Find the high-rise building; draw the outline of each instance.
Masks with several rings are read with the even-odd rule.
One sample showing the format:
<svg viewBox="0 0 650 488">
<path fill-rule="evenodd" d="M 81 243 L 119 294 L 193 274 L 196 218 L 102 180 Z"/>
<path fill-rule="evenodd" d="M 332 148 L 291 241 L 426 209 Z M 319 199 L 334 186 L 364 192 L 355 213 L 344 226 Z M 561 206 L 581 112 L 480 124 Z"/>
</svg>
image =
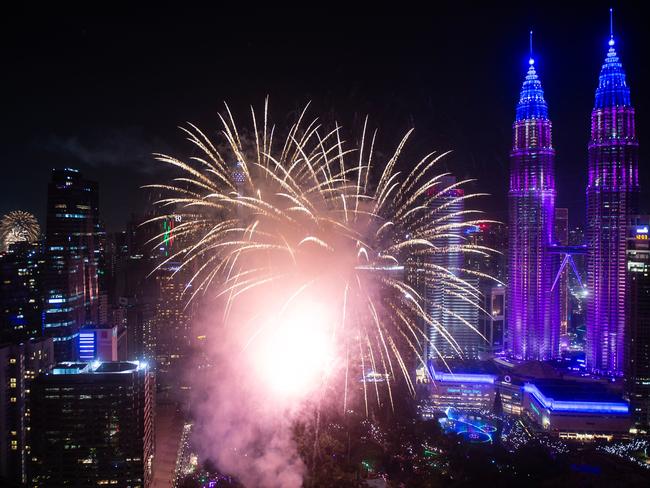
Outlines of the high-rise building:
<svg viewBox="0 0 650 488">
<path fill-rule="evenodd" d="M 630 404 L 633 421 L 637 427 L 647 431 L 650 427 L 650 239 L 650 215 L 632 217 L 630 228 L 627 250 L 627 327 L 625 335 L 625 372 L 626 392 Z"/>
<path fill-rule="evenodd" d="M 485 283 L 481 288 L 483 301 L 479 321 L 479 329 L 486 339 L 481 345 L 480 349 L 482 356 L 489 357 L 500 354 L 504 352 L 505 328 L 505 312 L 506 308 L 505 295 L 505 289 L 501 284 Z"/>
<path fill-rule="evenodd" d="M 478 316 L 479 312 L 477 300 L 464 290 L 450 290 L 448 286 L 436 283 L 424 284 L 425 294 L 425 311 L 436 326 L 428 326 L 428 335 L 430 342 L 426 356 L 431 359 L 460 357 L 475 359 L 479 357 L 479 350 L 484 339 L 478 333 Z M 432 264 L 442 267 L 476 287 L 479 281 L 474 277 L 463 276 L 461 270 L 464 266 L 463 253 L 457 248 L 464 243 L 463 228 L 450 230 L 447 236 L 432 239 L 432 244 L 447 251 L 434 254 L 427 258 Z M 441 179 L 440 188 L 435 191 L 442 193 L 431 202 L 432 207 L 439 209 L 433 218 L 445 218 L 445 223 L 452 224 L 462 223 L 464 218 L 463 213 L 464 207 L 463 190 L 455 187 L 456 177 L 447 176 Z"/>
<path fill-rule="evenodd" d="M 24 485 L 27 480 L 27 462 L 30 451 L 26 435 L 30 428 L 31 414 L 31 386 L 34 379 L 37 375 L 49 371 L 53 363 L 53 345 L 51 337 L 50 338 L 31 339 L 22 343 L 0 345 L 0 485 L 3 481 L 16 486 Z"/>
<path fill-rule="evenodd" d="M 568 278 L 569 268 L 565 266 L 562 271 L 556 286 L 559 287 L 558 293 L 559 297 L 559 313 L 560 337 L 565 340 L 560 342 L 568 345 L 566 339 L 568 332 L 568 313 L 569 307 Z M 554 233 L 555 239 L 555 243 L 561 246 L 568 246 L 569 242 L 569 227 L 568 208 L 556 208 L 555 213 Z"/>
<path fill-rule="evenodd" d="M 79 328 L 85 324 L 98 324 L 98 257 L 95 247 L 95 241 L 99 231 L 98 206 L 98 192 L 96 183 L 85 180 L 77 170 L 67 168 L 60 170 L 53 170 L 52 179 L 48 188 L 46 239 L 45 304 L 44 333 L 53 338 L 55 345 L 55 355 L 57 360 L 67 360 L 75 357 L 76 343 Z"/>
<path fill-rule="evenodd" d="M 478 225 L 470 227 L 465 230 L 465 235 L 468 244 L 486 247 L 496 252 L 489 252 L 488 255 L 470 253 L 465 256 L 465 267 L 470 270 L 483 273 L 502 282 L 507 281 L 507 252 L 506 254 L 508 235 L 506 225 L 491 223 L 482 223 Z"/>
<path fill-rule="evenodd" d="M 593 372 L 605 375 L 622 375 L 624 367 L 624 353 L 626 278 L 626 249 L 627 227 L 630 216 L 636 213 L 639 186 L 638 173 L 638 144 L 635 132 L 635 119 L 625 72 L 615 49 L 615 41 L 612 33 L 609 42 L 609 47 L 600 74 L 591 117 L 591 135 L 588 147 L 589 161 L 587 195 L 587 271 L 588 287 L 586 357 L 587 368 Z"/>
<path fill-rule="evenodd" d="M 156 363 L 159 385 L 165 388 L 173 386 L 180 378 L 179 372 L 176 366 L 187 359 L 191 342 L 190 310 L 187 306 L 188 297 L 185 293 L 186 288 L 185 273 L 175 273 L 178 269 L 179 263 L 171 262 L 156 271 L 156 281 L 160 294 L 156 305 L 155 322 L 155 349 Z"/>
<path fill-rule="evenodd" d="M 44 259 L 41 243 L 17 242 L 12 244 L 7 252 L 0 256 L 0 342 L 19 342 L 32 338 L 40 336 L 42 329 L 42 283 L 44 267 Z"/>
<path fill-rule="evenodd" d="M 125 300 L 124 305 L 126 314 L 127 334 L 127 343 L 128 359 L 136 359 L 155 360 L 156 342 L 156 331 L 155 327 L 157 323 L 155 312 L 155 306 L 148 302 L 131 301 Z"/>
<path fill-rule="evenodd" d="M 513 128 L 513 144 L 510 156 L 509 225 L 509 271 L 507 309 L 508 351 L 514 358 L 528 360 L 547 360 L 559 355 L 559 344 L 558 301 L 553 299 L 551 290 L 553 281 L 554 260 L 548 249 L 553 243 L 555 199 L 554 158 L 555 152 L 552 144 L 551 123 L 541 83 L 535 69 L 535 63 L 531 53 L 528 70 L 522 87 Z"/>
<path fill-rule="evenodd" d="M 113 362 L 71 363 L 58 363 L 49 374 L 39 376 L 33 385 L 32 426 L 30 433 L 31 451 L 31 487 L 66 486 L 127 486 L 145 488 L 150 486 L 154 444 L 154 378 L 146 364 L 137 362 Z"/>
<path fill-rule="evenodd" d="M 24 410 L 25 406 L 24 391 L 24 366 L 21 346 L 9 344 L 0 347 L 0 479 L 10 480 L 18 484 L 22 482 L 22 474 L 24 470 Z"/>
</svg>

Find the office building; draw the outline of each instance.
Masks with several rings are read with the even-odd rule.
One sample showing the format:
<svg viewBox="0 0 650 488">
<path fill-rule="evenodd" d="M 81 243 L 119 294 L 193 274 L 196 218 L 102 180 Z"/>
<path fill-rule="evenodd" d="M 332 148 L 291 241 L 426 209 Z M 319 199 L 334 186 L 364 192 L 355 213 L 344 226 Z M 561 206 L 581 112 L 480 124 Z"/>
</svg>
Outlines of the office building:
<svg viewBox="0 0 650 488">
<path fill-rule="evenodd" d="M 48 187 L 46 238 L 46 271 L 44 279 L 45 297 L 44 334 L 54 339 L 56 360 L 68 360 L 75 357 L 78 331 L 84 324 L 98 324 L 98 256 L 96 252 L 96 238 L 99 233 L 98 204 L 98 192 L 96 183 L 85 180 L 77 170 L 67 168 L 60 170 L 52 170 L 52 180 Z"/>
<path fill-rule="evenodd" d="M 51 373 L 39 376 L 34 383 L 33 392 L 30 465 L 31 487 L 68 486 L 114 486 L 144 488 L 150 487 L 154 444 L 154 378 L 146 364 L 137 362 L 105 362 L 83 363 L 68 362 L 56 364 Z"/>
<path fill-rule="evenodd" d="M 156 283 L 160 294 L 156 305 L 155 322 L 155 351 L 157 372 L 159 376 L 159 381 L 163 383 L 175 382 L 177 378 L 171 378 L 175 369 L 175 365 L 181 363 L 188 355 L 191 342 L 191 329 L 190 314 L 191 308 L 186 307 L 189 296 L 185 292 L 186 283 L 183 279 L 184 273 L 174 273 L 178 268 L 178 263 L 171 263 L 156 271 Z M 147 349 L 147 340 L 142 344 Z"/>
<path fill-rule="evenodd" d="M 30 450 L 27 440 L 27 434 L 30 428 L 31 416 L 31 387 L 35 377 L 50 370 L 53 363 L 53 343 L 51 338 L 31 339 L 21 343 L 0 345 L 0 479 L 18 485 L 26 483 L 27 479 L 27 462 Z"/>
<path fill-rule="evenodd" d="M 650 431 L 650 242 L 649 238 L 650 216 L 633 216 L 630 224 L 627 251 L 627 304 L 625 339 L 625 372 L 626 394 L 630 403 L 633 422 L 638 430 Z"/>
<path fill-rule="evenodd" d="M 482 359 L 486 359 L 495 355 L 500 355 L 504 353 L 505 338 L 506 290 L 504 286 L 498 284 L 488 283 L 481 286 L 481 290 L 483 302 L 479 318 L 479 330 L 484 336 L 486 340 L 481 342 L 480 349 L 482 355 Z"/>
<path fill-rule="evenodd" d="M 42 294 L 42 282 L 45 263 L 42 247 L 39 243 L 17 242 L 12 244 L 7 252 L 0 256 L 0 342 L 21 342 L 41 335 L 43 305 Z"/>
<path fill-rule="evenodd" d="M 425 310 L 435 326 L 428 326 L 426 332 L 430 340 L 425 356 L 431 359 L 454 358 L 463 357 L 473 359 L 478 358 L 483 339 L 478 332 L 478 300 L 465 288 L 457 289 L 440 282 L 424 283 Z M 431 239 L 433 245 L 445 250 L 427 257 L 429 263 L 447 270 L 455 276 L 464 280 L 476 289 L 478 282 L 476 278 L 463 275 L 464 258 L 458 247 L 464 243 L 464 228 L 450 229 L 444 237 Z M 445 224 L 462 224 L 464 220 L 463 210 L 464 210 L 463 190 L 456 187 L 456 177 L 446 176 L 440 179 L 440 185 L 435 191 L 440 194 L 429 203 L 436 210 L 431 218 L 444 219 Z"/>
</svg>

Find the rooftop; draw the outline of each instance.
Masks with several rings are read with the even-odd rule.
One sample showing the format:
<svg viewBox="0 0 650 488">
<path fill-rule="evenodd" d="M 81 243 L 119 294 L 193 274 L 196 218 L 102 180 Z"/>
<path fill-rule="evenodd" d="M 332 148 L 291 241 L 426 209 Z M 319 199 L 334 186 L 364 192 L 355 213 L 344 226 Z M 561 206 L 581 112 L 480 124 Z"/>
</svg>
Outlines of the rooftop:
<svg viewBox="0 0 650 488">
<path fill-rule="evenodd" d="M 56 364 L 52 370 L 52 374 L 57 375 L 95 374 L 118 374 L 142 370 L 148 367 L 147 363 L 139 361 L 122 361 L 106 362 L 97 361 L 93 362 L 63 362 Z"/>
<path fill-rule="evenodd" d="M 489 361 L 467 360 L 461 361 L 447 361 L 447 365 L 434 362 L 429 363 L 430 372 L 434 381 L 451 382 L 484 383 L 493 383 L 498 376 L 499 372 L 493 362 Z"/>
<path fill-rule="evenodd" d="M 558 380 L 538 379 L 531 382 L 547 397 L 561 401 L 575 401 L 588 402 L 592 401 L 599 402 L 623 402 L 622 398 L 609 390 L 605 385 L 599 382 L 582 382 L 566 380 Z"/>
<path fill-rule="evenodd" d="M 576 413 L 629 414 L 629 405 L 618 395 L 610 391 L 604 384 L 596 382 L 581 382 L 562 380 L 548 380 L 540 379 L 524 384 L 524 391 L 530 394 L 543 406 L 554 412 Z"/>
</svg>

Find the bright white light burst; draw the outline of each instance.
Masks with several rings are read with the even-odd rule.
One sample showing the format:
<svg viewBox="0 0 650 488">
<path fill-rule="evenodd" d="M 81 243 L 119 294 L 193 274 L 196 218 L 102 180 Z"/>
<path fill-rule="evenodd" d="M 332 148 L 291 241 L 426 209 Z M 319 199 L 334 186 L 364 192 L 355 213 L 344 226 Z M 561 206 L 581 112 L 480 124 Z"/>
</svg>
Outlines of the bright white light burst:
<svg viewBox="0 0 650 488">
<path fill-rule="evenodd" d="M 180 175 L 169 183 L 150 185 L 162 194 L 158 204 L 164 213 L 148 222 L 158 222 L 173 216 L 183 222 L 173 228 L 179 248 L 167 261 L 183 261 L 179 270 L 191 270 L 188 299 L 210 291 L 212 296 L 222 297 L 226 327 L 215 335 L 227 333 L 233 327 L 249 336 L 245 349 L 254 353 L 261 377 L 275 394 L 302 398 L 326 382 L 339 383 L 344 409 L 351 385 L 362 384 L 366 408 L 371 395 L 381 401 L 378 382 L 361 381 L 369 371 L 384 378 L 391 402 L 391 384 L 401 376 L 414 394 L 411 373 L 415 361 L 425 363 L 422 352 L 428 340 L 426 328 L 435 328 L 461 356 L 457 341 L 436 319 L 425 312 L 423 289 L 434 284 L 443 286 L 444 292 L 478 306 L 480 291 L 461 276 L 485 276 L 475 271 L 444 268 L 434 256 L 454 252 L 484 254 L 490 249 L 468 243 L 463 230 L 487 221 L 477 217 L 478 210 L 449 211 L 457 202 L 471 200 L 479 195 L 454 191 L 470 180 L 445 185 L 445 174 L 437 172 L 437 163 L 445 154 L 431 153 L 409 167 L 407 172 L 397 171 L 399 156 L 411 132 L 405 135 L 392 156 L 375 163 L 375 133 L 370 135 L 364 126 L 357 147 L 345 142 L 340 126 L 327 129 L 316 119 L 305 123 L 306 108 L 280 141 L 265 104 L 261 120 L 252 109 L 252 127 L 241 134 L 227 106 L 219 145 L 193 125 L 183 128 L 195 150 L 191 157 L 184 159 L 158 154 L 157 159 L 176 168 Z M 449 236 L 461 237 L 461 245 L 449 246 Z M 408 269 L 415 263 L 417 270 L 415 283 Z M 474 325 L 457 316 L 459 320 L 478 334 Z M 151 241 L 157 244 L 166 237 L 163 232 Z M 428 303 L 448 313 L 441 304 Z"/>
</svg>

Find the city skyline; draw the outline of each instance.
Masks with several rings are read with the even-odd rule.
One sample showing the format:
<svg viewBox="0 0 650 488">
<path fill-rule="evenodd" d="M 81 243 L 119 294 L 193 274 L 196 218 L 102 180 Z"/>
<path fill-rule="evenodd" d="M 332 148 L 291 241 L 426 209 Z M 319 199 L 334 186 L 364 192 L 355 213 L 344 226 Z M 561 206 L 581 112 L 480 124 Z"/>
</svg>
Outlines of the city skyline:
<svg viewBox="0 0 650 488">
<path fill-rule="evenodd" d="M 20 488 L 91 484 L 140 488 L 284 488 L 422 486 L 464 484 L 646 486 L 650 463 L 650 174 L 643 165 L 650 109 L 644 65 L 650 43 L 638 7 L 623 3 L 585 8 L 545 5 L 494 8 L 442 5 L 432 17 L 295 17 L 217 15 L 133 9 L 129 17 L 58 14 L 23 25 L 17 15 L 0 32 L 0 54 L 8 53 L 6 137 L 0 142 L 0 160 L 6 160 L 6 189 L 0 202 L 0 485 Z"/>
<path fill-rule="evenodd" d="M 69 28 L 50 32 L 47 26 L 25 41 L 12 24 L 2 33 L 9 38 L 0 49 L 11 49 L 7 92 L 32 94 L 21 107 L 8 100 L 6 138 L 0 146 L 0 157 L 9 162 L 7 201 L 0 202 L 2 213 L 19 207 L 32 212 L 44 223 L 43 186 L 52 167 L 74 166 L 102 185 L 101 212 L 109 232 L 123 228 L 131 213 L 143 211 L 147 199 L 139 187 L 154 180 L 158 168 L 150 153 L 167 150 L 180 120 L 207 121 L 228 101 L 234 108 L 269 95 L 278 114 L 285 114 L 310 99 L 315 107 L 323 107 L 350 129 L 359 125 L 366 114 L 386 137 L 386 148 L 404 129 L 415 126 L 414 149 L 431 145 L 439 150 L 454 150 L 446 165 L 461 177 L 478 177 L 477 189 L 491 193 L 485 207 L 499 220 L 506 221 L 510 106 L 516 99 L 518 74 L 528 59 L 528 30 L 535 29 L 536 58 L 544 67 L 544 82 L 555 128 L 558 198 L 557 206 L 570 208 L 571 225 L 584 221 L 584 193 L 571 191 L 578 182 L 587 182 L 585 148 L 589 139 L 586 123 L 593 100 L 590 87 L 596 87 L 602 42 L 608 38 L 607 6 L 563 9 L 562 19 L 553 15 L 553 6 L 504 12 L 484 9 L 466 18 L 455 8 L 445 7 L 431 19 L 406 18 L 398 27 L 400 35 L 388 41 L 377 37 L 389 20 L 378 16 L 369 24 L 342 21 L 338 37 L 307 36 L 304 47 L 286 49 L 289 39 L 306 35 L 298 23 L 287 27 L 284 34 L 271 35 L 263 28 L 243 31 L 230 40 L 227 23 L 212 37 L 203 29 L 178 22 L 172 50 L 165 35 L 146 40 L 153 28 L 145 21 L 138 31 L 133 23 L 125 24 L 122 37 L 109 42 L 106 37 L 113 19 L 70 17 Z M 617 9 L 614 21 L 619 37 L 619 53 L 625 59 L 644 59 L 644 29 L 635 28 L 637 21 L 623 2 Z M 247 80 L 242 86 L 221 75 L 219 63 L 207 64 L 200 80 L 182 75 L 195 56 L 208 56 L 213 48 Z M 35 91 L 24 61 L 41 59 L 56 76 L 49 89 Z M 328 68 L 322 73 L 304 59 L 307 50 L 317 55 L 339 48 L 344 54 L 333 61 L 333 72 L 350 72 L 343 85 Z M 641 130 L 645 125 L 647 95 L 639 89 L 635 98 Z M 634 63 L 627 68 L 630 86 L 643 86 L 645 73 Z M 283 58 L 256 53 L 256 48 L 271 41 L 271 53 L 283 52 Z M 48 53 L 55 48 L 66 54 L 57 66 Z M 482 75 L 467 78 L 460 74 L 465 66 Z M 131 73 L 132 83 L 115 75 L 119 69 Z M 176 91 L 184 96 L 182 107 L 174 104 Z M 261 76 L 247 75 L 258 63 Z M 647 191 L 648 176 L 641 174 L 641 186 Z M 269 70 L 274 59 L 278 64 L 272 77 Z M 326 32 L 326 27 L 314 24 L 315 32 Z M 640 130 L 642 160 L 645 131 Z M 459 31 L 449 19 L 464 23 Z M 158 77 L 163 66 L 172 70 Z M 40 170 L 25 173 L 26 166 Z M 476 120 L 475 109 L 484 115 Z M 502 26 L 496 34 L 492 25 Z M 166 24 L 163 11 L 159 20 Z M 42 50 L 45 37 L 49 46 Z"/>
</svg>

